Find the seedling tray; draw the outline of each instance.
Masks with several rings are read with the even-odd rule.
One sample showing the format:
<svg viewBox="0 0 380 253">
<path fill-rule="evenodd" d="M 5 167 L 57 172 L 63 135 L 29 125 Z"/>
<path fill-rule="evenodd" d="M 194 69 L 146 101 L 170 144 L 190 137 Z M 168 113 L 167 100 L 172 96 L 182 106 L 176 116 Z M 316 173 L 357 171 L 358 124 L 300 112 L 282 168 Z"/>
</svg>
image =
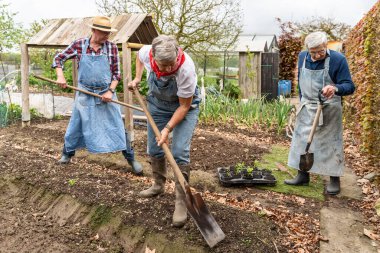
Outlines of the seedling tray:
<svg viewBox="0 0 380 253">
<path fill-rule="evenodd" d="M 236 171 L 234 166 L 230 166 L 226 167 L 220 167 L 217 169 L 218 173 L 218 177 L 221 185 L 226 187 L 244 185 L 244 186 L 263 185 L 269 185 L 274 186 L 277 182 L 275 177 L 272 174 L 270 170 L 264 169 L 255 168 L 248 171 L 247 169 L 241 169 L 238 171 Z"/>
</svg>

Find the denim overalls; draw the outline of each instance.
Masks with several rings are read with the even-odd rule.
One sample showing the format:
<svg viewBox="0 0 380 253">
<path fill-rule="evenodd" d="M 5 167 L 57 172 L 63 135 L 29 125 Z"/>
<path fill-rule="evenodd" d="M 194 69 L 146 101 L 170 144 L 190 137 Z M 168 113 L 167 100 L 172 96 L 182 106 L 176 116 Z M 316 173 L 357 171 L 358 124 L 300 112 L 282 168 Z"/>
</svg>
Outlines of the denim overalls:
<svg viewBox="0 0 380 253">
<path fill-rule="evenodd" d="M 148 104 L 148 109 L 152 116 L 159 130 L 161 131 L 169 121 L 178 107 L 180 106 L 177 94 L 178 88 L 175 76 L 176 75 L 164 76 L 158 79 L 154 71 L 151 71 L 148 78 L 149 89 L 147 98 Z M 192 104 L 184 119 L 173 129 L 171 151 L 177 164 L 182 165 L 190 164 L 190 149 L 191 139 L 198 120 L 200 98 L 199 96 L 198 87 L 196 87 L 194 93 Z M 163 157 L 164 153 L 161 147 L 158 147 L 154 132 L 148 123 L 148 147 L 147 151 L 149 155 L 158 158 Z"/>
<path fill-rule="evenodd" d="M 119 151 L 123 151 L 124 156 L 133 160 L 133 150 L 131 150 L 130 145 L 125 132 L 119 105 L 111 102 L 107 103 L 101 101 L 101 99 L 96 97 L 79 92 L 77 92 L 72 114 L 65 136 L 65 141 L 63 153 L 72 157 L 76 149 L 85 148 L 92 153 L 105 153 Z M 86 54 L 90 39 L 87 39 L 82 48 L 82 55 L 79 63 L 78 82 L 78 87 L 100 95 L 107 91 L 111 82 L 111 74 L 110 65 L 106 54 L 107 48 L 105 42 L 102 50 L 102 54 L 98 55 L 94 55 Z M 116 94 L 113 94 L 113 100 L 117 99 Z"/>
<path fill-rule="evenodd" d="M 328 176 L 342 176 L 344 167 L 342 114 L 341 97 L 336 95 L 331 99 L 325 101 L 323 108 L 309 152 L 314 153 L 314 162 L 310 172 Z M 324 69 L 318 70 L 310 70 L 305 67 L 306 55 L 301 69 L 299 83 L 302 93 L 301 103 L 297 113 L 297 117 L 288 160 L 288 165 L 293 168 L 299 169 L 300 155 L 304 154 L 309 133 L 310 133 L 317 109 L 318 97 L 318 92 L 327 84 L 334 85 L 329 74 L 329 70 L 330 56 L 325 58 Z"/>
</svg>

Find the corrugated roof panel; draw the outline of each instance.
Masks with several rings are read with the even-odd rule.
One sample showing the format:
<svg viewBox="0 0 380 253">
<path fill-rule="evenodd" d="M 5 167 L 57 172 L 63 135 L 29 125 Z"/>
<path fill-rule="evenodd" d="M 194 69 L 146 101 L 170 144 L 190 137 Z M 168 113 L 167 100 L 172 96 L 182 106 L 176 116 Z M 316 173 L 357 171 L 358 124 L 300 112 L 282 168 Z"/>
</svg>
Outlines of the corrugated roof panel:
<svg viewBox="0 0 380 253">
<path fill-rule="evenodd" d="M 83 18 L 72 18 L 54 19 L 50 20 L 44 28 L 29 40 L 28 45 L 35 46 L 63 47 L 68 45 L 73 41 L 79 38 L 88 37 L 91 33 L 91 29 L 88 25 L 92 24 L 93 17 L 87 17 Z M 151 17 L 146 14 L 123 14 L 115 17 L 111 17 L 112 27 L 116 28 L 118 31 L 110 35 L 110 40 L 118 44 L 125 42 L 130 42 L 146 44 L 150 44 L 154 37 L 156 37 L 158 34 L 152 22 Z M 129 41 L 130 37 L 138 30 L 145 35 L 150 35 L 149 37 L 144 36 L 143 41 Z M 147 31 L 144 29 L 150 29 Z"/>
</svg>

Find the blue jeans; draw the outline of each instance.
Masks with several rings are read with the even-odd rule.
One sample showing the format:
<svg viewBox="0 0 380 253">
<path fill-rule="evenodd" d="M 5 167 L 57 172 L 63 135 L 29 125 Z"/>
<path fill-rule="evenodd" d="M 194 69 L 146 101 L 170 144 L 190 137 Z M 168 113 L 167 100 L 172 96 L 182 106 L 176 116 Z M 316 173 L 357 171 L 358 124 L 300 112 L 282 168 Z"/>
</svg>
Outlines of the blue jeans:
<svg viewBox="0 0 380 253">
<path fill-rule="evenodd" d="M 194 130 L 198 121 L 199 109 L 197 105 L 196 108 L 190 108 L 184 119 L 173 129 L 172 136 L 171 152 L 177 164 L 182 165 L 190 164 L 190 146 Z M 148 109 L 152 116 L 157 126 L 160 131 L 164 128 L 171 118 L 179 105 L 177 101 L 176 103 L 162 101 L 158 102 L 158 100 L 148 96 Z M 159 158 L 164 156 L 164 152 L 162 148 L 157 145 L 156 137 L 150 124 L 148 124 L 148 143 L 147 152 L 151 157 Z"/>
<path fill-rule="evenodd" d="M 126 160 L 127 159 L 129 161 L 134 161 L 134 151 L 132 147 L 131 148 L 131 143 L 127 132 L 125 132 L 126 138 L 126 150 L 122 150 L 122 153 Z M 75 155 L 75 151 L 66 152 L 65 144 L 62 151 L 63 154 L 68 156 L 69 157 L 73 157 Z"/>
</svg>

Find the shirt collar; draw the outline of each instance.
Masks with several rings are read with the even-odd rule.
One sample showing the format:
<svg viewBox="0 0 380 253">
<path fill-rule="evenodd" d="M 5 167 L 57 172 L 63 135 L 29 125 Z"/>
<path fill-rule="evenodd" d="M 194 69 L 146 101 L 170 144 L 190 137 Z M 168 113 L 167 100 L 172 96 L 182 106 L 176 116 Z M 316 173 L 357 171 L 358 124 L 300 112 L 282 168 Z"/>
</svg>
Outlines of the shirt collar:
<svg viewBox="0 0 380 253">
<path fill-rule="evenodd" d="M 318 62 L 323 61 L 328 57 L 330 57 L 330 51 L 328 48 L 326 52 L 326 57 L 322 60 L 314 61 L 311 59 L 311 55 L 307 52 L 306 60 L 309 62 Z"/>
</svg>

